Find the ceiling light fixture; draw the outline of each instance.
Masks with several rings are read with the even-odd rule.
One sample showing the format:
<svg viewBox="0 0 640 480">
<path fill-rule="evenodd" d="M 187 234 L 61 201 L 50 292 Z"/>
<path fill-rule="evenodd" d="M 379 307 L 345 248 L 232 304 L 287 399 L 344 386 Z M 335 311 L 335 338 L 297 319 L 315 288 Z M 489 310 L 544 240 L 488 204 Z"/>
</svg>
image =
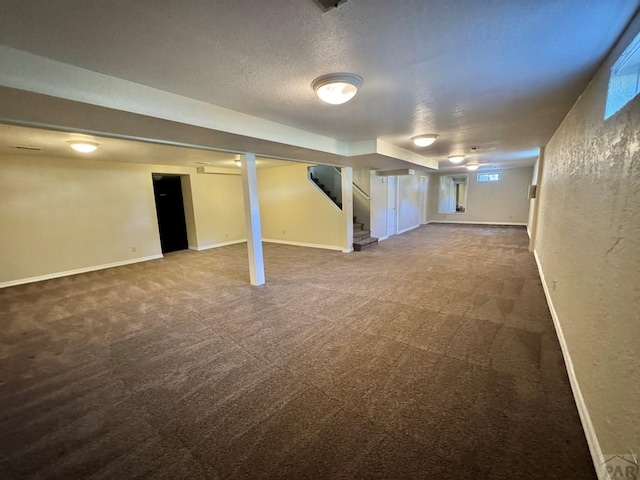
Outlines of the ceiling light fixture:
<svg viewBox="0 0 640 480">
<path fill-rule="evenodd" d="M 424 134 L 426 135 L 421 135 L 413 137 L 412 140 L 415 145 L 419 147 L 427 147 L 433 144 L 437 139 L 438 135 L 434 134 Z"/>
<path fill-rule="evenodd" d="M 465 156 L 461 155 L 455 155 L 453 156 L 449 156 L 448 158 L 452 163 L 457 164 L 458 164 L 465 160 Z"/>
<path fill-rule="evenodd" d="M 471 171 L 475 171 L 478 170 L 479 166 L 478 162 L 473 164 L 468 164 L 467 163 L 466 168 Z"/>
<path fill-rule="evenodd" d="M 358 90 L 363 85 L 363 79 L 358 75 L 350 73 L 334 73 L 321 76 L 315 79 L 312 83 L 312 87 L 320 99 L 327 103 L 336 105 L 345 103 L 355 96 Z"/>
<path fill-rule="evenodd" d="M 90 153 L 95 151 L 98 147 L 97 143 L 90 142 L 70 141 L 69 144 L 71 148 L 78 152 L 83 153 Z"/>
</svg>

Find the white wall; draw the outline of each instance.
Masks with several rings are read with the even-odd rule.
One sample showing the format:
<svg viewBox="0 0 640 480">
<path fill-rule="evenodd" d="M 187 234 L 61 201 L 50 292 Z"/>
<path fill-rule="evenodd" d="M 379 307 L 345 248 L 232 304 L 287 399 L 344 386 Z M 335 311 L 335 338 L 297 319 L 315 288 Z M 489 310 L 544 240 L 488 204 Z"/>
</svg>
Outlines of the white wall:
<svg viewBox="0 0 640 480">
<path fill-rule="evenodd" d="M 387 188 L 386 177 L 377 176 L 374 171 L 370 171 L 370 219 L 371 223 L 370 228 L 372 237 L 383 238 L 387 237 Z"/>
<path fill-rule="evenodd" d="M 398 176 L 398 233 L 402 233 L 411 229 L 418 227 L 420 224 L 420 193 L 419 176 L 415 175 Z"/>
<path fill-rule="evenodd" d="M 620 111 L 605 121 L 604 116 L 610 67 L 640 29 L 640 15 L 636 15 L 627 32 L 563 122 L 546 147 L 543 158 L 535 248 L 549 292 L 549 296 L 566 343 L 566 349 L 575 370 L 575 379 L 584 399 L 599 444 L 604 454 L 629 453 L 640 454 L 640 311 L 640 96 L 636 98 Z"/>
<path fill-rule="evenodd" d="M 40 156 L 2 156 L 0 160 L 0 223 L 2 230 L 0 237 L 0 285 L 8 285 L 48 276 L 57 276 L 74 270 L 93 269 L 116 263 L 131 262 L 161 255 L 161 250 L 154 199 L 152 173 L 176 173 L 190 175 L 194 199 L 195 219 L 187 213 L 188 232 L 191 240 L 196 233 L 196 243 L 201 246 L 229 232 L 229 240 L 239 240 L 244 238 L 243 218 L 219 217 L 208 209 L 210 204 L 217 202 L 216 191 L 220 185 L 230 183 L 229 177 L 218 181 L 210 176 L 196 174 L 195 169 L 113 162 L 99 162 L 84 158 L 59 158 Z M 225 199 L 225 208 L 231 210 L 242 209 L 241 190 Z"/>
<path fill-rule="evenodd" d="M 397 226 L 400 233 L 414 228 L 420 225 L 420 175 L 408 176 L 397 176 L 398 182 L 398 193 Z M 371 235 L 378 238 L 385 238 L 387 234 L 387 184 L 389 177 L 377 176 L 374 170 L 370 174 Z"/>
<path fill-rule="evenodd" d="M 339 250 L 343 250 L 345 241 L 345 223 L 342 211 L 312 182 L 308 179 L 306 163 L 297 165 L 262 169 L 258 171 L 258 186 L 263 239 L 269 241 L 319 247 Z"/>
<path fill-rule="evenodd" d="M 501 172 L 501 178 L 500 182 L 477 182 L 477 172 L 468 172 L 467 202 L 466 213 L 438 214 L 439 177 L 448 173 L 432 174 L 435 179 L 432 183 L 434 187 L 430 189 L 429 200 L 429 220 L 434 221 L 509 224 L 527 225 L 529 210 L 528 189 L 533 174 L 532 167 L 497 170 L 491 170 L 491 173 Z"/>
</svg>

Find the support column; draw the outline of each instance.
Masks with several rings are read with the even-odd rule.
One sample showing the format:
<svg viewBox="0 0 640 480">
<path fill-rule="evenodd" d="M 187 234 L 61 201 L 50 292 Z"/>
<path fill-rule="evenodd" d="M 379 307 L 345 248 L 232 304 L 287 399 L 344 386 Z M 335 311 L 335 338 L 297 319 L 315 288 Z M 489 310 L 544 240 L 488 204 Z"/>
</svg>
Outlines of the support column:
<svg viewBox="0 0 640 480">
<path fill-rule="evenodd" d="M 241 160 L 241 172 L 243 191 L 245 218 L 250 275 L 250 283 L 257 286 L 265 284 L 265 276 L 262 243 L 261 226 L 259 206 L 256 164 L 255 154 L 244 154 Z"/>
<path fill-rule="evenodd" d="M 342 193 L 342 210 L 344 218 L 345 234 L 345 240 L 343 252 L 348 253 L 353 252 L 353 169 L 350 167 L 341 167 Z"/>
</svg>

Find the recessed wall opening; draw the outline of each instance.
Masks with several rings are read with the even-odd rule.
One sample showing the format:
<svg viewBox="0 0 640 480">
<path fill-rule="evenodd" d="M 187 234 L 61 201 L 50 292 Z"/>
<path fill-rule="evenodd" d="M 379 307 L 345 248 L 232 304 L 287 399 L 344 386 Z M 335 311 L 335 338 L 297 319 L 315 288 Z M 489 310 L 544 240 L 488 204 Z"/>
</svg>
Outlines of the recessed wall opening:
<svg viewBox="0 0 640 480">
<path fill-rule="evenodd" d="M 640 93 L 640 33 L 638 33 L 634 39 L 621 55 L 612 67 L 610 76 L 605 113 L 604 118 L 608 119 L 622 108 Z"/>
<path fill-rule="evenodd" d="M 181 175 L 152 174 L 156 209 L 162 253 L 167 253 L 187 249 L 189 244 L 188 240 L 186 220 L 182 187 Z"/>
<path fill-rule="evenodd" d="M 468 174 L 458 174 L 456 175 L 444 175 L 440 177 L 439 190 L 439 198 L 438 213 L 443 214 L 453 214 L 455 213 L 462 214 L 466 213 L 467 205 L 467 196 Z"/>
</svg>

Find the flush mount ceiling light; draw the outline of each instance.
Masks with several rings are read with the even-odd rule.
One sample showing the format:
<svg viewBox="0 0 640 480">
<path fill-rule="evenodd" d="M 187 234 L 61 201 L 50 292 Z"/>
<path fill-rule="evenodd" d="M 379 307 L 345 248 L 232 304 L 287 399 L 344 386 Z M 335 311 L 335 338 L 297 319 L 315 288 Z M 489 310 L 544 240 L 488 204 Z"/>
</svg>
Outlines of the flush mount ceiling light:
<svg viewBox="0 0 640 480">
<path fill-rule="evenodd" d="M 461 163 L 465 158 L 465 156 L 461 155 L 453 155 L 455 156 L 450 156 L 448 157 L 449 161 L 450 161 L 455 164 Z"/>
<path fill-rule="evenodd" d="M 478 163 L 474 163 L 472 164 L 468 164 L 467 163 L 466 168 L 471 171 L 475 171 L 478 170 L 479 166 L 479 164 Z"/>
<path fill-rule="evenodd" d="M 327 103 L 336 105 L 345 103 L 355 96 L 358 90 L 363 85 L 363 79 L 358 75 L 350 73 L 334 73 L 332 74 L 324 75 L 317 78 L 312 82 L 312 87 L 320 99 Z"/>
<path fill-rule="evenodd" d="M 95 151 L 98 147 L 98 143 L 88 142 L 74 141 L 70 141 L 69 144 L 71 148 L 78 152 L 83 153 L 90 153 Z"/>
<path fill-rule="evenodd" d="M 424 134 L 426 135 L 421 135 L 413 137 L 412 140 L 415 145 L 419 147 L 426 147 L 432 145 L 436 140 L 438 136 L 439 135 L 433 134 Z"/>
</svg>

